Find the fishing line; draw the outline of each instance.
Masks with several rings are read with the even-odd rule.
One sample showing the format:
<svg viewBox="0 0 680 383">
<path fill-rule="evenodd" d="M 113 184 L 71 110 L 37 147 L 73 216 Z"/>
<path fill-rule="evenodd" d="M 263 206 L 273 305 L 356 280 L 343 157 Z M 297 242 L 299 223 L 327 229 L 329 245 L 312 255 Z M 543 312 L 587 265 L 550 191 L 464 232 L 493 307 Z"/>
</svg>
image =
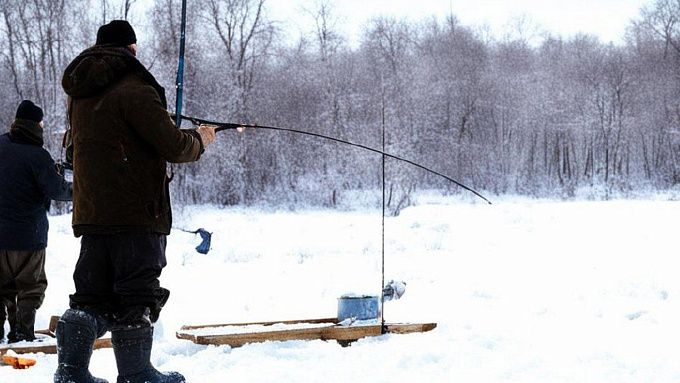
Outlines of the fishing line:
<svg viewBox="0 0 680 383">
<path fill-rule="evenodd" d="M 247 128 L 282 131 L 301 134 L 315 137 L 333 141 L 364 149 L 376 153 L 407 163 L 431 173 L 439 176 L 472 193 L 489 204 L 492 202 L 478 192 L 448 176 L 412 161 L 368 146 L 316 133 L 294 129 L 260 125 L 252 124 L 242 124 L 218 122 L 181 115 L 181 118 L 191 121 L 195 125 L 205 124 L 214 126 L 216 132 L 227 130 L 236 130 L 241 131 Z M 170 115 L 175 119 L 176 115 Z"/>
<path fill-rule="evenodd" d="M 386 186 L 386 158 L 385 154 L 386 144 L 386 130 L 385 111 L 384 90 L 383 88 L 382 97 L 382 111 L 381 115 L 382 121 L 382 150 L 383 154 L 381 155 L 382 163 L 382 238 L 381 249 L 382 247 L 381 256 L 381 283 L 380 287 L 381 297 L 381 303 L 380 307 L 381 317 L 381 333 L 384 334 L 387 332 L 387 328 L 385 324 L 384 313 L 384 308 L 385 296 L 384 292 L 385 280 L 385 217 L 386 203 L 385 199 L 386 191 L 385 184 Z"/>
</svg>

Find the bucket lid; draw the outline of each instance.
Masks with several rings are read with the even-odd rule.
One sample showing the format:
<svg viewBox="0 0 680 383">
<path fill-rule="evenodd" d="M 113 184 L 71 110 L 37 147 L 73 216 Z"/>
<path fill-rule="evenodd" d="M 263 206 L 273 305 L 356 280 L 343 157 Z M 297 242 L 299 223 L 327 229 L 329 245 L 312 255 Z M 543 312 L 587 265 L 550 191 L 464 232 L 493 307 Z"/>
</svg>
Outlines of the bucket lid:
<svg viewBox="0 0 680 383">
<path fill-rule="evenodd" d="M 378 298 L 378 296 L 374 295 L 359 294 L 351 293 L 347 293 L 349 294 L 345 294 L 338 298 L 339 299 L 365 299 Z"/>
</svg>

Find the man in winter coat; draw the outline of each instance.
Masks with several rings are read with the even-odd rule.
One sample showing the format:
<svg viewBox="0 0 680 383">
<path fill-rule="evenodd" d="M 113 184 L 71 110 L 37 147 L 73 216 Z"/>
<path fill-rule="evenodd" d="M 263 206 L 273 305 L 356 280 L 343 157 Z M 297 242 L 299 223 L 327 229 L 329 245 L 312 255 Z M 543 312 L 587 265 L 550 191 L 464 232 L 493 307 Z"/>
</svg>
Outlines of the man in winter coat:
<svg viewBox="0 0 680 383">
<path fill-rule="evenodd" d="M 160 286 L 158 279 L 166 262 L 165 253 L 166 239 L 171 227 L 171 211 L 165 162 L 181 163 L 198 160 L 204 149 L 216 136 L 213 128 L 202 126 L 195 130 L 179 130 L 168 115 L 164 90 L 149 71 L 136 59 L 136 38 L 134 30 L 127 21 L 115 20 L 99 28 L 95 45 L 85 50 L 67 66 L 61 83 L 69 98 L 69 112 L 73 150 L 74 194 L 73 227 L 75 236 L 81 237 L 80 256 L 73 275 L 76 292 L 70 296 L 70 308 L 61 317 L 56 330 L 58 349 L 58 368 L 54 377 L 54 382 L 106 382 L 89 374 L 88 368 L 94 340 L 110 329 L 118 373 L 117 383 L 160 382 L 185 382 L 184 377 L 177 372 L 161 373 L 150 364 L 153 335 L 153 326 L 170 293 Z"/>
<path fill-rule="evenodd" d="M 30 101 L 26 99 L 20 103 L 9 132 L 0 136 L 0 298 L 4 315 L 5 305 L 9 310 L 10 331 L 7 338 L 10 343 L 20 341 L 31 341 L 35 339 L 34 328 L 36 311 L 42 304 L 47 283 L 45 271 L 45 250 L 47 245 L 48 223 L 47 214 L 52 200 L 70 201 L 72 197 L 72 185 L 57 172 L 54 162 L 50 155 L 43 147 L 43 110 Z M 0 340 L 4 335 L 4 326 L 0 333 Z"/>
</svg>

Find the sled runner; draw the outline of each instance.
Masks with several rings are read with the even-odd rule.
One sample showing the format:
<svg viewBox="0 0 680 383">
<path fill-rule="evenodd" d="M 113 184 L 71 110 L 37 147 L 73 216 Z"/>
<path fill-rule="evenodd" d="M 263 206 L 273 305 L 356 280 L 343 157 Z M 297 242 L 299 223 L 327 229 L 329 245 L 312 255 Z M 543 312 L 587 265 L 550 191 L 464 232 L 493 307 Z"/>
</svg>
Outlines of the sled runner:
<svg viewBox="0 0 680 383">
<path fill-rule="evenodd" d="M 52 316 L 49 325 L 48 329 L 38 330 L 35 331 L 36 337 L 36 341 L 30 342 L 21 342 L 5 344 L 0 344 L 0 356 L 4 355 L 10 350 L 11 350 L 18 354 L 34 353 L 57 354 L 55 332 L 60 316 Z M 94 349 L 105 348 L 111 348 L 112 346 L 110 337 L 102 338 L 95 340 Z"/>
<path fill-rule="evenodd" d="M 357 321 L 353 323 L 346 321 L 339 323 L 336 318 L 320 319 L 246 323 L 183 326 L 176 334 L 177 338 L 188 340 L 200 345 L 228 345 L 232 347 L 238 347 L 250 343 L 271 341 L 308 340 L 335 340 L 344 345 L 348 345 L 352 342 L 365 337 L 383 335 L 381 324 L 376 321 Z M 402 323 L 385 324 L 385 334 L 402 334 L 431 331 L 436 327 L 436 323 L 422 323 L 418 324 Z"/>
</svg>

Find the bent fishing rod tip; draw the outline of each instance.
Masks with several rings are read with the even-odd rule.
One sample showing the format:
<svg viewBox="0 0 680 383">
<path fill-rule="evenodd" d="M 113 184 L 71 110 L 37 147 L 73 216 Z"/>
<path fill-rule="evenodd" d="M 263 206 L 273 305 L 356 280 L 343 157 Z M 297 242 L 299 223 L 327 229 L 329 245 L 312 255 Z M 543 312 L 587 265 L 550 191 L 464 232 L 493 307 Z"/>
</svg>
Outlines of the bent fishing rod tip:
<svg viewBox="0 0 680 383">
<path fill-rule="evenodd" d="M 407 159 L 384 152 L 367 146 L 336 138 L 317 133 L 310 132 L 293 129 L 258 125 L 254 124 L 228 123 L 218 122 L 180 115 L 181 118 L 191 121 L 194 125 L 198 125 L 202 124 L 206 125 L 216 126 L 215 132 L 226 130 L 236 130 L 239 132 L 244 132 L 246 127 L 252 128 L 276 130 L 302 134 L 317 137 L 345 144 L 364 149 L 391 158 L 408 163 L 445 179 L 472 193 L 485 201 L 489 204 L 493 204 L 488 199 L 473 189 L 441 173 Z"/>
</svg>

